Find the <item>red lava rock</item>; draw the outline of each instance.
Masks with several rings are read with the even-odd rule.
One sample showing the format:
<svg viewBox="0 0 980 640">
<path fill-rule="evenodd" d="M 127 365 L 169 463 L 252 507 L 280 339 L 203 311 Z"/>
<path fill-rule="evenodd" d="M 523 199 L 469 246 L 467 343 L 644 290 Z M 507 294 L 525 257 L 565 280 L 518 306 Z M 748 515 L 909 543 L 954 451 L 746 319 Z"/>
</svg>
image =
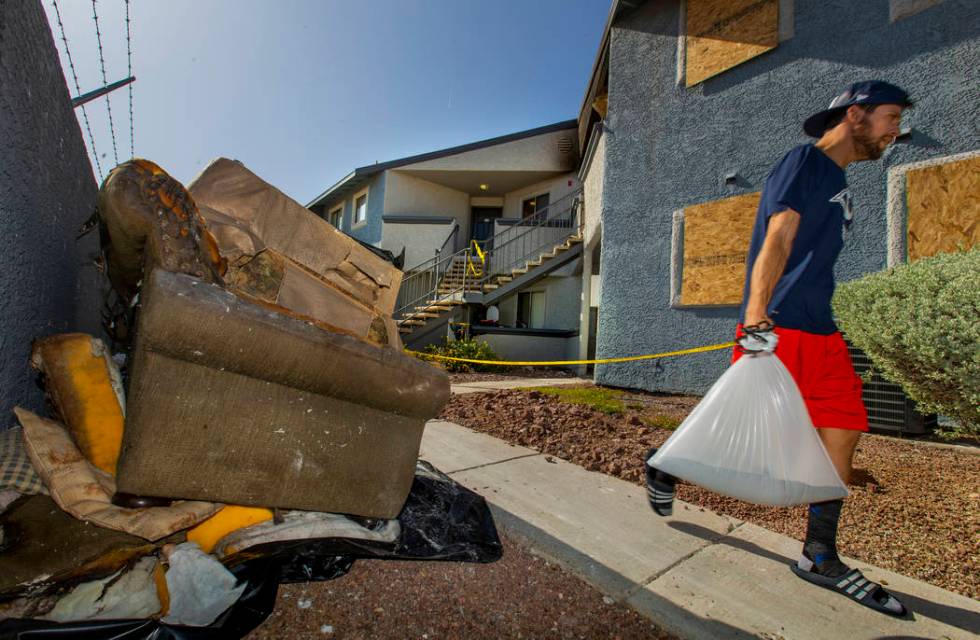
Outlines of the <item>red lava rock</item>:
<svg viewBox="0 0 980 640">
<path fill-rule="evenodd" d="M 676 640 L 633 610 L 604 600 L 603 595 L 581 580 L 529 552 L 502 536 L 504 558 L 492 564 L 358 560 L 348 575 L 328 582 L 289 584 L 280 587 L 277 605 L 272 615 L 247 637 L 251 640 L 292 638 L 419 639 L 571 638 Z M 305 610 L 290 604 L 301 598 L 315 602 Z"/>
</svg>

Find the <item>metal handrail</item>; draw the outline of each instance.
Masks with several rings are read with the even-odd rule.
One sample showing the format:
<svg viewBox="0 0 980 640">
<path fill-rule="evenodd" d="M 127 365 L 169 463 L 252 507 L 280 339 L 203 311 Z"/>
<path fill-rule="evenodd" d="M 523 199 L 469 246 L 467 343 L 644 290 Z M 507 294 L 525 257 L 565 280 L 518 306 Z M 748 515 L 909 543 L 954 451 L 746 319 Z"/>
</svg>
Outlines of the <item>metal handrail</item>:
<svg viewBox="0 0 980 640">
<path fill-rule="evenodd" d="M 413 309 L 421 303 L 435 298 L 439 284 L 443 276 L 456 257 L 467 252 L 468 248 L 444 257 L 437 255 L 414 268 L 404 276 L 399 291 L 393 316 L 397 319 L 404 315 L 406 310 Z"/>
<path fill-rule="evenodd" d="M 493 245 L 486 253 L 484 264 L 490 263 L 488 269 L 485 265 L 483 278 L 474 285 L 481 287 L 500 276 L 526 266 L 529 261 L 539 258 L 545 252 L 564 243 L 568 238 L 581 233 L 583 221 L 581 214 L 581 189 L 579 189 L 532 216 L 524 219 L 515 226 L 521 229 L 502 242 L 496 239 L 505 234 L 498 234 Z"/>
<path fill-rule="evenodd" d="M 442 254 L 446 247 L 446 244 L 452 239 L 452 243 L 453 251 L 455 251 L 456 242 L 456 238 L 458 234 L 460 227 L 457 221 L 454 219 L 452 224 L 452 228 L 450 232 L 436 253 L 437 256 Z"/>
<path fill-rule="evenodd" d="M 447 242 L 458 235 L 458 224 L 450 233 L 434 257 L 405 272 L 393 315 L 397 319 L 410 315 L 419 306 L 431 300 L 449 299 L 468 290 L 482 290 L 483 286 L 499 276 L 526 265 L 529 260 L 540 257 L 545 251 L 558 246 L 582 230 L 581 203 L 581 187 L 495 235 L 484 243 L 488 248 L 484 250 L 475 239 L 466 247 L 442 257 Z M 441 295 L 438 290 L 447 273 L 458 260 L 464 262 L 462 284 Z M 478 262 L 481 269 L 475 269 Z"/>
<path fill-rule="evenodd" d="M 453 219 L 452 228 L 439 248 L 435 250 L 434 257 L 405 270 L 396 303 L 396 308 L 393 314 L 396 318 L 404 314 L 404 310 L 415 305 L 420 301 L 431 299 L 427 296 L 435 294 L 447 266 L 452 264 L 452 256 L 456 254 L 455 248 L 459 230 L 459 223 Z M 450 241 L 453 252 L 448 258 L 442 258 Z"/>
</svg>

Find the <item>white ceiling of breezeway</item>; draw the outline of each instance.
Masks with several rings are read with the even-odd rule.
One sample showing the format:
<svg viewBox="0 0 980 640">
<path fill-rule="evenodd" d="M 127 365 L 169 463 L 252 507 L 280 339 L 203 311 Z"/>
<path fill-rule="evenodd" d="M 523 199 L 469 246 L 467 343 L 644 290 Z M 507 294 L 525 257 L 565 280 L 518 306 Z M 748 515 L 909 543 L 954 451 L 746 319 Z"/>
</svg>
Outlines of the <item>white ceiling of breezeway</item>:
<svg viewBox="0 0 980 640">
<path fill-rule="evenodd" d="M 564 172 L 552 171 L 477 171 L 455 170 L 412 170 L 400 169 L 399 171 L 409 175 L 476 196 L 499 197 L 527 186 L 561 175 Z M 488 185 L 486 190 L 481 190 L 480 185 Z"/>
</svg>

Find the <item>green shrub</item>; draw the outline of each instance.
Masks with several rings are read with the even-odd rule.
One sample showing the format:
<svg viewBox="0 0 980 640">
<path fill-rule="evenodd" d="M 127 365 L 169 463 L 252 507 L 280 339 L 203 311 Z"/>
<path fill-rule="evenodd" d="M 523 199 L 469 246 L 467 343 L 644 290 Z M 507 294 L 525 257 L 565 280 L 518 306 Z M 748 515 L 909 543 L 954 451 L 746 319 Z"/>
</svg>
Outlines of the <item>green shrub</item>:
<svg viewBox="0 0 980 640">
<path fill-rule="evenodd" d="M 448 341 L 441 345 L 427 345 L 422 358 L 438 364 L 450 372 L 506 372 L 507 367 L 496 365 L 485 365 L 443 360 L 436 358 L 429 359 L 425 358 L 425 354 L 477 360 L 497 360 L 501 359 L 487 343 L 470 339 L 464 340 Z"/>
<path fill-rule="evenodd" d="M 834 308 L 842 330 L 853 344 L 866 353 L 883 377 L 902 386 L 922 411 L 938 413 L 952 418 L 960 424 L 951 435 L 980 436 L 980 283 L 980 246 L 971 250 L 939 255 L 876 273 L 840 286 L 834 299 Z"/>
</svg>

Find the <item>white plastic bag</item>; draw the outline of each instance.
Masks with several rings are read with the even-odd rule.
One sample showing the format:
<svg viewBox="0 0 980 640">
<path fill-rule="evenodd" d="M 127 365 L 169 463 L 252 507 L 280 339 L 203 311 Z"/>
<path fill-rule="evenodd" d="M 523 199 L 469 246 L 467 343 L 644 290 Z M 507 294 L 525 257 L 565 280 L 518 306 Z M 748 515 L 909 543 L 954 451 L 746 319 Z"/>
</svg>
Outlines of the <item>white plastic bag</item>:
<svg viewBox="0 0 980 640">
<path fill-rule="evenodd" d="M 649 461 L 654 468 L 718 493 L 754 503 L 783 506 L 825 501 L 846 497 L 848 492 L 838 475 L 811 421 L 800 392 L 790 373 L 775 355 L 743 356 L 723 374 L 693 411 Z"/>
</svg>

